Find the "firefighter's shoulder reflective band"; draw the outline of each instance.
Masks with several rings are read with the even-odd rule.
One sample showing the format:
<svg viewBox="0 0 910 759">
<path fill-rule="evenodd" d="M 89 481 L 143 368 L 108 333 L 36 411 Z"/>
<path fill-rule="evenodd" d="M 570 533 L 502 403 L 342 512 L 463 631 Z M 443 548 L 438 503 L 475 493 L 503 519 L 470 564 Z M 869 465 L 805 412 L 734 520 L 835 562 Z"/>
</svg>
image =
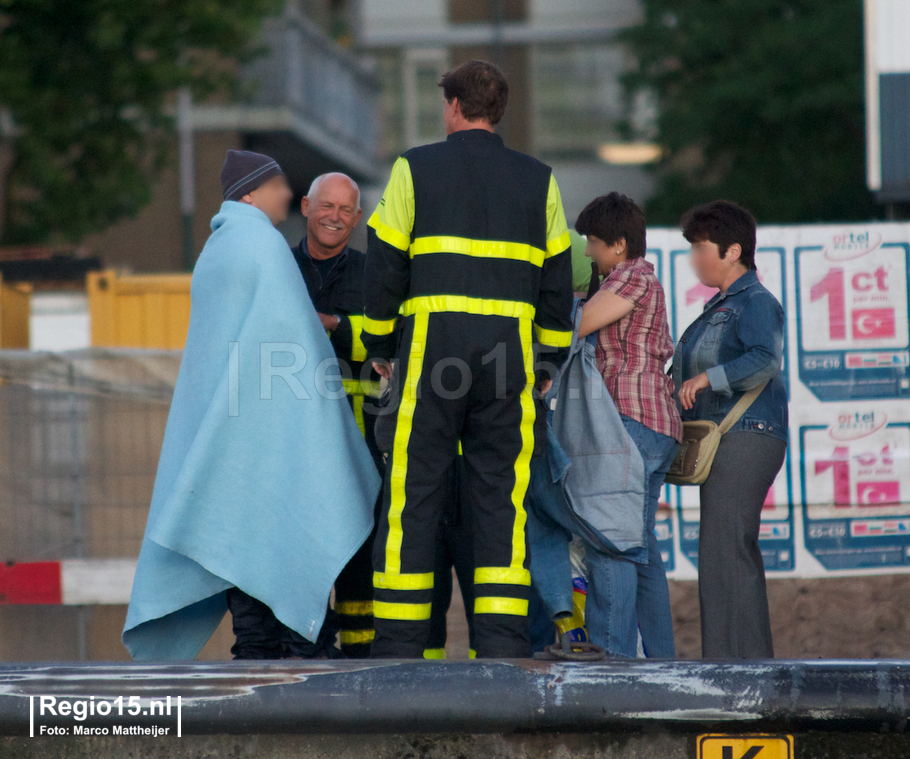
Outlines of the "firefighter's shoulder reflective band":
<svg viewBox="0 0 910 759">
<path fill-rule="evenodd" d="M 376 601 L 374 603 L 374 616 L 381 619 L 402 620 L 425 620 L 430 619 L 432 603 L 391 603 Z"/>
<path fill-rule="evenodd" d="M 398 574 L 392 573 L 373 572 L 373 584 L 375 588 L 395 590 L 421 590 L 432 589 L 434 586 L 434 576 L 433 572 L 427 573 Z"/>
<path fill-rule="evenodd" d="M 538 342 L 545 345 L 559 347 L 570 347 L 573 333 L 571 330 L 567 331 L 546 329 L 535 324 L 535 329 Z"/>
<path fill-rule="evenodd" d="M 560 254 L 571 247 L 571 240 L 566 223 L 566 219 L 560 191 L 553 174 L 551 173 L 549 183 L 547 199 L 547 258 Z"/>
<path fill-rule="evenodd" d="M 407 251 L 410 245 L 410 237 L 404 234 L 385 223 L 381 219 L 377 210 L 369 220 L 368 225 L 375 230 L 377 237 L 381 240 L 402 251 Z"/>
<path fill-rule="evenodd" d="M 547 242 L 547 257 L 556 256 L 571 247 L 571 239 L 567 230 L 557 237 Z"/>
<path fill-rule="evenodd" d="M 526 616 L 528 611 L 528 601 L 520 599 L 501 597 L 479 597 L 475 599 L 474 610 L 474 614 L 502 614 L 509 615 Z"/>
<path fill-rule="evenodd" d="M 416 297 L 409 299 L 403 304 L 402 312 L 406 317 L 418 313 L 457 312 L 478 315 L 492 315 L 519 318 L 533 319 L 536 310 L 532 305 L 524 302 L 475 298 L 459 295 L 437 295 Z"/>
<path fill-rule="evenodd" d="M 407 252 L 411 242 L 410 235 L 413 225 L 415 206 L 413 180 L 408 160 L 400 156 L 393 166 L 389 181 L 379 205 L 368 222 L 368 226 L 374 229 L 378 238 L 389 245 L 403 252 Z"/>
<path fill-rule="evenodd" d="M 518 569 L 499 567 L 477 567 L 474 573 L 474 580 L 475 584 L 498 584 L 531 585 L 531 580 L 530 570 L 525 569 Z"/>
<path fill-rule="evenodd" d="M 379 320 L 364 316 L 363 319 L 363 331 L 367 332 L 374 335 L 388 335 L 393 333 L 395 329 L 397 319 Z"/>
<path fill-rule="evenodd" d="M 415 239 L 410 248 L 410 257 L 441 252 L 480 258 L 494 258 L 521 261 L 541 266 L 546 255 L 546 251 L 527 244 L 502 241 L 490 241 L 448 236 L 435 236 Z"/>
</svg>

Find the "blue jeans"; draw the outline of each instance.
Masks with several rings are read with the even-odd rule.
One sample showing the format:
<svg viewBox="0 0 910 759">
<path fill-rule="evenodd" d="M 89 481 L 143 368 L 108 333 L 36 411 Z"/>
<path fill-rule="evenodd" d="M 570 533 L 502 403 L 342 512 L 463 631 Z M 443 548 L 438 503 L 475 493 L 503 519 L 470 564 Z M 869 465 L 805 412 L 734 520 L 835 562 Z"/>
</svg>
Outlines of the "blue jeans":
<svg viewBox="0 0 910 759">
<path fill-rule="evenodd" d="M 672 438 L 658 433 L 622 414 L 623 423 L 643 457 L 647 487 L 646 518 L 647 564 L 633 563 L 606 552 L 586 546 L 586 564 L 588 575 L 588 591 L 585 617 L 589 640 L 605 648 L 609 655 L 632 658 L 636 656 L 638 635 L 640 631 L 646 656 L 653 658 L 675 658 L 675 648 L 667 579 L 655 532 L 656 513 L 665 476 L 675 456 L 678 445 Z"/>
<path fill-rule="evenodd" d="M 574 514 L 566 502 L 562 483 L 553 481 L 550 458 L 555 453 L 548 447 L 548 454 L 532 458 L 528 505 L 528 532 L 531 549 L 531 568 L 532 582 L 550 619 L 572 615 L 571 565 L 568 546 L 573 534 L 579 535 L 585 543 L 588 586 L 585 617 L 589 641 L 603 647 L 613 656 L 636 657 L 639 628 L 646 655 L 653 658 L 675 658 L 675 653 L 667 581 L 654 530 L 659 497 L 665 476 L 675 456 L 678 444 L 672 438 L 659 434 L 623 415 L 623 423 L 642 455 L 648 484 L 644 539 L 648 552 L 648 563 L 632 563 L 611 553 L 593 528 Z"/>
<path fill-rule="evenodd" d="M 569 548 L 573 533 L 581 532 L 579 521 L 567 504 L 562 480 L 554 482 L 550 462 L 551 455 L 564 455 L 557 446 L 548 445 L 547 454 L 531 458 L 527 508 L 527 530 L 531 557 L 530 562 L 533 596 L 539 596 L 540 604 L 534 603 L 530 606 L 549 621 L 572 615 L 573 605 L 572 570 Z M 548 440 L 555 440 L 553 433 L 548 428 Z M 530 625 L 536 625 L 533 616 Z"/>
</svg>

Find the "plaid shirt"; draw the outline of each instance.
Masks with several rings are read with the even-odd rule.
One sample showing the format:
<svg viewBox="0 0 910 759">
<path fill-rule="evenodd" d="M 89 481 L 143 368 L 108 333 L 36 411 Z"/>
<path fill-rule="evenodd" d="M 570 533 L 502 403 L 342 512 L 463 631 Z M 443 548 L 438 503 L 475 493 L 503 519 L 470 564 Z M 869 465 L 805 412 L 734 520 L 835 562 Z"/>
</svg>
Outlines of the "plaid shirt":
<svg viewBox="0 0 910 759">
<path fill-rule="evenodd" d="M 674 397 L 674 384 L 663 368 L 673 354 L 673 342 L 669 330 L 664 292 L 654 273 L 654 267 L 643 258 L 636 258 L 617 265 L 604 280 L 599 290 L 610 292 L 634 304 L 633 310 L 623 318 L 600 329 L 597 334 L 596 360 L 599 370 L 619 412 L 635 420 L 654 431 L 681 441 L 682 437 L 682 424 Z"/>
</svg>

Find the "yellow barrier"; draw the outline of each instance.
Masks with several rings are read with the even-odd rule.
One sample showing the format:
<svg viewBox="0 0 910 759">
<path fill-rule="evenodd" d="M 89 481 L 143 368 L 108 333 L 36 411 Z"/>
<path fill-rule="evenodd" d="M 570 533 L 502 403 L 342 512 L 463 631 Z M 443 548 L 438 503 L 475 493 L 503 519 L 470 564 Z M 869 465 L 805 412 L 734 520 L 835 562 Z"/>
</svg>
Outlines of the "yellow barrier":
<svg viewBox="0 0 910 759">
<path fill-rule="evenodd" d="M 29 320 L 30 316 L 30 301 L 32 286 L 24 283 L 17 283 L 7 284 L 2 282 L 2 276 L 0 276 L 0 348 L 29 348 L 30 336 Z"/>
<path fill-rule="evenodd" d="M 91 341 L 93 346 L 158 348 L 171 349 L 184 347 L 190 316 L 190 292 L 191 274 L 133 275 L 118 275 L 114 270 L 88 273 L 87 284 L 91 322 Z"/>
</svg>

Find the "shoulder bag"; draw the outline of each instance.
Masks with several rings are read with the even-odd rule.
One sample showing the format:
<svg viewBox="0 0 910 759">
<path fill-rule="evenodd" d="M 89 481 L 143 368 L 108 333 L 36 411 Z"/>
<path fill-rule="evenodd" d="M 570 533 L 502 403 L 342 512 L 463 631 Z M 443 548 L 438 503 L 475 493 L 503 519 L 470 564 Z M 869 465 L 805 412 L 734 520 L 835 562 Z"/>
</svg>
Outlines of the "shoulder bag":
<svg viewBox="0 0 910 759">
<path fill-rule="evenodd" d="M 700 485 L 707 479 L 722 436 L 731 429 L 747 410 L 768 384 L 767 380 L 744 394 L 719 425 L 714 422 L 705 420 L 687 421 L 683 423 L 683 439 L 665 479 L 666 484 L 685 485 Z"/>
</svg>

